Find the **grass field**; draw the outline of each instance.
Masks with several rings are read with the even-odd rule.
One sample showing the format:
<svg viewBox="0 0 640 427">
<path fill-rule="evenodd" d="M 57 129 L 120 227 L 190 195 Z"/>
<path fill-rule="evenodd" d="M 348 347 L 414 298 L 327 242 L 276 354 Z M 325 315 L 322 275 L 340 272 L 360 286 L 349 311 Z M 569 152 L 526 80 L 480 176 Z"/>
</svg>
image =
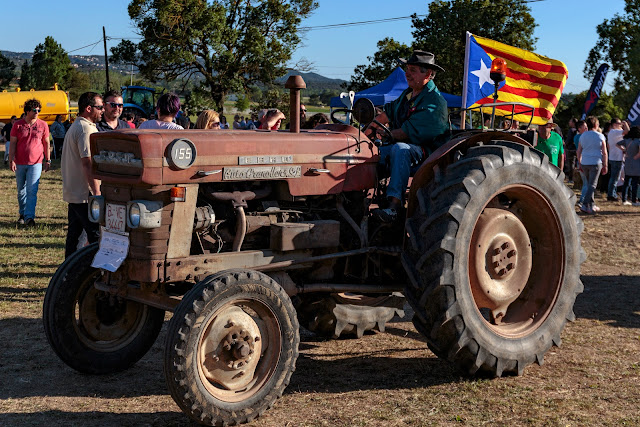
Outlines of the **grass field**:
<svg viewBox="0 0 640 427">
<path fill-rule="evenodd" d="M 640 244 L 638 237 L 640 209 L 600 200 L 601 214 L 584 218 L 583 244 L 589 257 L 581 272 L 585 288 L 575 304 L 577 320 L 566 327 L 561 348 L 554 348 L 546 355 L 544 366 L 530 366 L 522 376 L 488 380 L 462 377 L 447 363 L 433 356 L 407 317 L 387 325 L 387 332 L 366 335 L 360 339 L 323 340 L 303 330 L 297 369 L 283 397 L 252 425 L 261 426 L 423 426 L 427 425 L 640 426 Z M 49 348 L 41 322 L 42 301 L 49 279 L 63 258 L 67 204 L 62 202 L 59 162 L 54 161 L 54 170 L 42 175 L 37 212 L 37 228 L 25 229 L 15 226 L 18 215 L 14 175 L 5 167 L 0 171 L 0 426 L 174 426 L 191 425 L 167 393 L 162 368 L 164 330 L 150 352 L 131 369 L 123 373 L 101 376 L 82 375 L 65 366 Z"/>
</svg>

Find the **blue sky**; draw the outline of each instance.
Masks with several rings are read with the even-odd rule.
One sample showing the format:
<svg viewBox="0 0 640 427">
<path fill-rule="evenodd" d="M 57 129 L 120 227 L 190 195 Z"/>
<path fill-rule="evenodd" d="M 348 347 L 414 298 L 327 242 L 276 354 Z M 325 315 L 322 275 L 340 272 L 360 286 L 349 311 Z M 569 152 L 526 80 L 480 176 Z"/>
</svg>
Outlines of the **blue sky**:
<svg viewBox="0 0 640 427">
<path fill-rule="evenodd" d="M 68 0 L 59 4 L 41 0 L 30 0 L 27 5 L 20 2 L 3 2 L 0 50 L 30 52 L 50 34 L 64 49 L 73 54 L 102 54 L 102 26 L 106 27 L 107 36 L 115 39 L 108 41 L 108 48 L 117 44 L 120 38 L 133 38 L 136 34 L 126 11 L 130 0 L 91 1 Z M 589 88 L 590 82 L 585 79 L 582 72 L 586 58 L 597 39 L 596 26 L 604 20 L 624 11 L 625 0 L 607 0 L 605 8 L 600 0 L 545 0 L 528 4 L 538 25 L 534 33 L 538 40 L 535 52 L 564 62 L 570 70 L 565 92 L 580 92 Z M 327 77 L 349 79 L 355 66 L 368 63 L 366 57 L 374 55 L 377 41 L 385 37 L 392 37 L 401 42 L 411 43 L 411 21 L 407 19 L 391 22 L 331 29 L 321 29 L 309 31 L 293 59 L 306 58 L 314 64 L 315 71 Z M 311 17 L 303 21 L 303 26 L 314 26 L 381 19 L 427 13 L 429 1 L 407 0 L 396 1 L 382 0 L 319 0 L 320 6 Z M 604 89 L 611 92 L 613 79 L 609 75 Z"/>
</svg>

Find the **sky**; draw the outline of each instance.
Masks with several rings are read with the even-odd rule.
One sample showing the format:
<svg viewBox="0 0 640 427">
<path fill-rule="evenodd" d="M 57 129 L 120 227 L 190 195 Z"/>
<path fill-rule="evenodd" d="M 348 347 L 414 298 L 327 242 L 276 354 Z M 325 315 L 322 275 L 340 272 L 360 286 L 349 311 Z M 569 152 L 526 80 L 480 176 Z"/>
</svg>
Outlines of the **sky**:
<svg viewBox="0 0 640 427">
<path fill-rule="evenodd" d="M 46 36 L 52 36 L 68 53 L 82 55 L 103 54 L 102 27 L 106 29 L 108 50 L 125 38 L 136 39 L 135 29 L 127 13 L 128 0 L 93 1 L 66 0 L 63 7 L 44 0 L 30 0 L 27 5 L 17 2 L 3 2 L 0 36 L 0 50 L 19 52 L 33 52 L 36 45 L 43 42 Z M 605 20 L 613 18 L 615 13 L 624 14 L 624 0 L 607 0 L 605 8 L 600 0 L 544 0 L 528 3 L 537 24 L 534 34 L 538 39 L 534 52 L 565 62 L 570 72 L 564 92 L 577 93 L 588 89 L 591 83 L 583 77 L 583 68 L 589 52 L 597 40 L 596 26 Z M 304 57 L 314 65 L 313 71 L 330 78 L 349 79 L 355 66 L 368 64 L 367 57 L 375 54 L 377 42 L 387 36 L 410 45 L 412 39 L 410 18 L 388 22 L 328 29 L 312 29 L 305 34 L 302 44 L 293 55 L 292 64 Z M 318 0 L 319 6 L 311 17 L 304 20 L 301 25 L 307 27 L 404 17 L 415 13 L 419 15 L 427 14 L 430 1 L 420 0 Z M 607 92 L 612 90 L 613 77 L 609 75 L 604 87 Z"/>
</svg>

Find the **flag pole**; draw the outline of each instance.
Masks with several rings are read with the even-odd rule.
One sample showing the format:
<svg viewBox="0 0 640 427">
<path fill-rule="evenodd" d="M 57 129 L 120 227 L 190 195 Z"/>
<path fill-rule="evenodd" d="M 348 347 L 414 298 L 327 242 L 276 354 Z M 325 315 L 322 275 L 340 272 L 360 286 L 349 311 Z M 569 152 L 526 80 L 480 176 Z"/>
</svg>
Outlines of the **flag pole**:
<svg viewBox="0 0 640 427">
<path fill-rule="evenodd" d="M 460 128 L 465 130 L 466 122 L 466 111 L 465 111 L 467 100 L 468 75 L 469 69 L 470 43 L 470 39 L 471 33 L 467 31 L 466 33 L 465 50 L 465 58 L 464 63 L 462 96 L 461 115 L 461 124 Z"/>
</svg>

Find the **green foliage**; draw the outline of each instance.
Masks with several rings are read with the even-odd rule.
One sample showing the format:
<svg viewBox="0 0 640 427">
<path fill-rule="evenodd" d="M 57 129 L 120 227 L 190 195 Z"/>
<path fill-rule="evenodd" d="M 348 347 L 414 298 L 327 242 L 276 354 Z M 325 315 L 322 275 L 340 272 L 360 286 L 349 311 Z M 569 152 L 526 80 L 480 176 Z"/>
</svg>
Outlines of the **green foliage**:
<svg viewBox="0 0 640 427">
<path fill-rule="evenodd" d="M 16 66 L 11 60 L 0 53 L 0 90 L 7 88 L 11 82 L 16 76 L 15 70 Z"/>
<path fill-rule="evenodd" d="M 599 39 L 589 53 L 584 69 L 584 74 L 587 79 L 592 79 L 601 63 L 606 62 L 610 64 L 610 70 L 617 73 L 614 84 L 615 90 L 614 94 L 616 103 L 627 112 L 634 101 L 640 86 L 640 0 L 626 0 L 625 14 L 615 14 L 611 20 L 605 19 L 597 28 Z"/>
<path fill-rule="evenodd" d="M 283 112 L 288 120 L 289 118 L 289 92 L 280 87 L 271 85 L 273 86 L 266 87 L 261 93 L 261 98 L 257 100 L 258 109 L 269 109 L 276 108 Z"/>
<path fill-rule="evenodd" d="M 67 80 L 67 87 L 69 91 L 69 95 L 70 99 L 77 100 L 81 94 L 88 91 L 92 89 L 91 82 L 89 76 L 85 73 L 73 69 L 70 74 Z"/>
<path fill-rule="evenodd" d="M 38 44 L 34 51 L 31 64 L 25 62 L 22 68 L 20 84 L 21 89 L 26 90 L 31 89 L 42 90 L 51 89 L 56 82 L 63 87 L 69 87 L 68 79 L 74 76 L 72 73 L 73 68 L 67 52 L 51 36 L 47 36 L 43 44 Z"/>
<path fill-rule="evenodd" d="M 408 46 L 393 39 L 387 37 L 377 43 L 378 51 L 372 56 L 367 57 L 369 64 L 368 66 L 360 65 L 355 68 L 351 81 L 344 85 L 347 90 L 359 91 L 375 85 L 381 82 L 399 65 L 397 61 L 398 58 L 407 58 L 411 53 L 412 49 Z"/>
<path fill-rule="evenodd" d="M 409 56 L 412 49 L 421 49 L 434 53 L 438 64 L 447 71 L 438 73 L 436 80 L 439 90 L 458 95 L 462 92 L 466 31 L 513 46 L 533 51 L 537 39 L 533 36 L 536 25 L 527 3 L 517 0 L 438 0 L 430 3 L 428 15 L 422 19 L 414 15 L 412 21 L 414 42 L 410 48 L 386 37 L 378 43 L 378 52 L 369 58 L 370 65 L 356 68 L 348 89 L 360 90 L 378 83 L 390 74 L 397 65 L 394 59 Z"/>
<path fill-rule="evenodd" d="M 250 103 L 249 98 L 245 95 L 238 95 L 235 104 L 235 106 L 238 111 L 239 112 L 243 112 L 250 108 Z"/>
<path fill-rule="evenodd" d="M 584 91 L 578 94 L 572 94 L 562 97 L 559 103 L 554 116 L 557 121 L 565 132 L 568 128 L 568 121 L 572 118 L 580 118 L 581 116 L 588 91 Z M 598 118 L 602 127 L 613 118 L 626 118 L 623 115 L 623 109 L 615 104 L 613 95 L 602 91 L 598 102 L 590 114 Z"/>
<path fill-rule="evenodd" d="M 185 101 L 182 107 L 185 112 L 190 115 L 198 115 L 202 111 L 206 109 L 210 109 L 216 104 L 211 97 L 211 94 L 205 90 L 201 88 L 196 87 L 185 95 Z"/>
<path fill-rule="evenodd" d="M 267 84 L 285 73 L 285 65 L 300 41 L 297 30 L 302 19 L 308 16 L 318 6 L 314 0 L 258 0 L 242 2 L 233 0 L 223 0 L 212 2 L 204 0 L 184 0 L 179 2 L 166 0 L 132 0 L 128 8 L 129 14 L 143 39 L 132 52 L 132 42 L 122 43 L 111 52 L 120 60 L 140 60 L 136 64 L 143 75 L 153 81 L 163 78 L 170 81 L 182 78 L 189 79 L 199 75 L 204 78 L 201 84 L 211 95 L 217 106 L 217 110 L 222 111 L 225 95 L 230 92 L 248 93 L 250 86 L 260 82 Z"/>
</svg>

